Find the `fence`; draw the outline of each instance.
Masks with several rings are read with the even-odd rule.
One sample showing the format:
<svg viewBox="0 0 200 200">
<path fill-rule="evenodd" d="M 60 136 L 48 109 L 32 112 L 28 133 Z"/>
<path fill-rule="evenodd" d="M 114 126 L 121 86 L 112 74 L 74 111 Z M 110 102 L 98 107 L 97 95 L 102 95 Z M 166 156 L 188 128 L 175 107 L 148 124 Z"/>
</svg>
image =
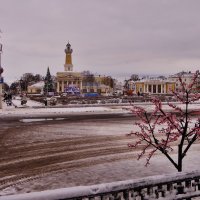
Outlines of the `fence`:
<svg viewBox="0 0 200 200">
<path fill-rule="evenodd" d="M 123 181 L 102 184 L 90 186 L 80 186 L 68 188 L 58 189 L 24 194 L 5 196 L 0 197 L 0 200 L 66 200 L 70 199 L 77 200 L 91 200 L 95 199 L 104 200 L 149 200 L 153 199 L 172 200 L 179 200 L 184 199 L 189 200 L 195 197 L 200 196 L 200 171 L 196 171 L 185 173 L 181 172 L 173 174 L 150 177 L 139 179 Z"/>
</svg>

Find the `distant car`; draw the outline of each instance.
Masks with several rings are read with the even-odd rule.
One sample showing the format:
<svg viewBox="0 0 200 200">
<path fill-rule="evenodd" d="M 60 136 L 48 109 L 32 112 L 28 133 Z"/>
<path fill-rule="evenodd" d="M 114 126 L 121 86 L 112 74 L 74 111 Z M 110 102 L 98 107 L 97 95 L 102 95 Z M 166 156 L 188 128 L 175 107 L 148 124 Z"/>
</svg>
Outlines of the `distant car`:
<svg viewBox="0 0 200 200">
<path fill-rule="evenodd" d="M 76 96 L 80 96 L 80 93 L 79 92 L 75 93 L 77 92 L 65 92 L 67 93 L 62 93 L 61 96 L 63 97 L 72 96 L 72 95 Z"/>
<path fill-rule="evenodd" d="M 97 97 L 101 96 L 97 93 L 88 93 L 84 94 L 84 97 Z"/>
<path fill-rule="evenodd" d="M 23 105 L 27 103 L 27 99 L 26 96 L 22 96 L 21 101 L 21 105 Z"/>
<path fill-rule="evenodd" d="M 57 101 L 57 98 L 55 97 L 49 97 L 51 98 L 47 98 L 47 101 L 49 105 L 56 105 Z"/>
<path fill-rule="evenodd" d="M 63 97 L 65 97 L 69 94 L 65 93 L 62 93 L 61 96 Z"/>
</svg>

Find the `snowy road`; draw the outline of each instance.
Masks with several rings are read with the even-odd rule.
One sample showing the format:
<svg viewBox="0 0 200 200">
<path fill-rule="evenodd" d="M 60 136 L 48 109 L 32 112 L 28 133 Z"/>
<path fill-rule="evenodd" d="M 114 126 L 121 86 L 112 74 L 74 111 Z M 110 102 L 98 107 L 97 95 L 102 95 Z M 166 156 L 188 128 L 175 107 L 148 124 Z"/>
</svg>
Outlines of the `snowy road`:
<svg viewBox="0 0 200 200">
<path fill-rule="evenodd" d="M 127 143 L 129 139 L 125 135 L 131 131 L 133 122 L 132 118 L 114 118 L 112 119 L 65 120 L 63 119 L 32 122 L 28 121 L 24 122 L 5 122 L 1 123 L 0 139 L 1 143 L 0 152 L 0 195 L 20 193 L 73 186 L 80 185 L 88 185 L 136 178 L 159 174 L 175 172 L 172 166 L 162 156 L 157 155 L 148 168 L 144 167 L 144 160 L 136 161 L 136 151 L 131 152 L 127 147 Z M 199 156 L 199 145 L 195 145 L 186 160 L 184 169 L 188 170 L 193 169 L 198 169 L 200 163 Z"/>
</svg>

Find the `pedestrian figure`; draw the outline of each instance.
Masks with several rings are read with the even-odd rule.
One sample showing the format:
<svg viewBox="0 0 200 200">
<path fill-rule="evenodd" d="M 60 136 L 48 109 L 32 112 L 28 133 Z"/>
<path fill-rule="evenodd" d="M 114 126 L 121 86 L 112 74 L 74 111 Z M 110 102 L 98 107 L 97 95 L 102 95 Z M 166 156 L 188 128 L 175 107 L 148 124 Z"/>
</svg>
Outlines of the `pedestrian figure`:
<svg viewBox="0 0 200 200">
<path fill-rule="evenodd" d="M 9 93 L 8 92 L 7 97 L 11 102 L 12 99 L 12 95 L 13 94 Z"/>
<path fill-rule="evenodd" d="M 4 97 L 3 101 L 6 102 L 8 96 L 6 92 L 4 93 Z"/>
<path fill-rule="evenodd" d="M 22 96 L 21 101 L 21 105 L 23 105 L 27 103 L 27 99 L 26 96 Z"/>
<path fill-rule="evenodd" d="M 12 97 L 11 93 L 7 93 L 9 94 L 4 95 L 4 98 L 6 102 L 7 106 L 11 106 L 12 104 Z"/>
<path fill-rule="evenodd" d="M 47 98 L 45 98 L 44 101 L 45 106 L 47 106 Z"/>
</svg>

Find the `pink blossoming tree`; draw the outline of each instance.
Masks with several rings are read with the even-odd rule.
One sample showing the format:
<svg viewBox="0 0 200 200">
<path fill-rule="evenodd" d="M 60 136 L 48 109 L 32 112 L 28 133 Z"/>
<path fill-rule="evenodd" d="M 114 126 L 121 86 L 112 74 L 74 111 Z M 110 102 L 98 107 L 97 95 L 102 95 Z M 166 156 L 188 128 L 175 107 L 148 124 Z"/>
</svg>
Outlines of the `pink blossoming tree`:
<svg viewBox="0 0 200 200">
<path fill-rule="evenodd" d="M 160 100 L 156 98 L 151 101 L 154 105 L 154 109 L 152 112 L 148 112 L 144 109 L 133 105 L 132 112 L 139 118 L 139 122 L 134 123 L 139 127 L 139 131 L 133 131 L 127 136 L 133 136 L 133 143 L 129 143 L 128 146 L 132 148 L 142 147 L 142 151 L 138 154 L 138 159 L 146 155 L 146 166 L 149 164 L 150 160 L 154 154 L 158 151 L 165 155 L 167 158 L 179 172 L 182 171 L 182 166 L 183 160 L 191 146 L 200 138 L 200 118 L 196 117 L 195 111 L 190 109 L 190 105 L 199 100 L 200 98 L 200 94 L 195 90 L 197 81 L 200 75 L 198 71 L 194 75 L 192 83 L 188 85 L 183 81 L 181 75 L 179 78 L 181 85 L 181 91 L 177 92 L 172 90 L 172 92 L 177 101 L 181 102 L 182 104 L 168 103 L 169 109 L 165 110 Z M 176 147 L 178 151 L 177 159 L 172 158 L 171 153 Z"/>
</svg>

